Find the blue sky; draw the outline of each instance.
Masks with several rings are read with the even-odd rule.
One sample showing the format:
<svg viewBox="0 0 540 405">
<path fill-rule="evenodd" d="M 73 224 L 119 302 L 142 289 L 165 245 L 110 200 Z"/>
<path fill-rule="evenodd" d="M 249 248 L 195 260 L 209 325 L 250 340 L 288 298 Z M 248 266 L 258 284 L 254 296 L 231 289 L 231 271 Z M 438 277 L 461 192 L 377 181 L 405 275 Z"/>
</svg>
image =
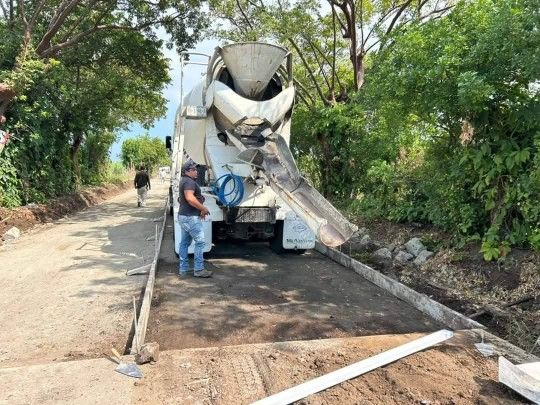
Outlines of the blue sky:
<svg viewBox="0 0 540 405">
<path fill-rule="evenodd" d="M 154 126 L 148 131 L 151 137 L 158 137 L 165 140 L 165 136 L 172 134 L 175 114 L 180 102 L 180 67 L 179 56 L 174 49 L 170 50 L 164 48 L 163 52 L 170 61 L 169 64 L 171 69 L 170 74 L 172 81 L 163 91 L 164 97 L 168 100 L 167 105 L 167 112 L 165 117 L 155 122 Z M 120 156 L 121 144 L 125 139 L 137 136 L 147 131 L 138 124 L 132 124 L 128 130 L 120 132 L 119 140 L 111 147 L 110 157 L 114 161 L 120 161 Z M 201 73 L 206 70 L 202 66 L 192 65 L 188 65 L 184 67 L 184 95 L 202 78 Z M 189 51 L 204 53 L 211 55 L 218 44 L 218 40 L 206 40 L 199 43 L 195 48 Z M 193 61 L 202 61 L 199 56 L 196 60 L 194 56 Z"/>
</svg>

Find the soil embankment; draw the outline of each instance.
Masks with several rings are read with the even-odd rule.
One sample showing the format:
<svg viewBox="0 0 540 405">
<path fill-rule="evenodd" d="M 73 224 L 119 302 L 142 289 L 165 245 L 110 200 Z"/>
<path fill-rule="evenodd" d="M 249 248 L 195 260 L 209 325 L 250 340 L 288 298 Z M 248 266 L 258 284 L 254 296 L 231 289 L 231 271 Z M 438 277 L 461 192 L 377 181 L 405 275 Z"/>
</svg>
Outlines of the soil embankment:
<svg viewBox="0 0 540 405">
<path fill-rule="evenodd" d="M 395 279 L 449 307 L 468 316 L 473 316 L 475 320 L 488 327 L 489 331 L 529 352 L 533 351 L 536 355 L 540 355 L 540 346 L 534 343 L 540 336 L 540 253 L 527 250 L 514 249 L 507 257 L 498 261 L 486 262 L 479 251 L 480 247 L 477 243 L 472 243 L 460 248 L 453 246 L 450 235 L 433 228 L 419 225 L 398 224 L 381 220 L 358 223 L 360 227 L 365 227 L 373 242 L 371 249 L 367 249 L 356 239 L 342 247 L 342 251 Z M 423 265 L 419 267 L 411 263 L 401 264 L 387 260 L 380 260 L 373 256 L 373 250 L 381 246 L 402 246 L 413 237 L 419 237 L 435 255 Z"/>
<path fill-rule="evenodd" d="M 86 187 L 79 191 L 62 197 L 57 198 L 45 204 L 31 204 L 13 209 L 9 209 L 0 207 L 0 241 L 4 232 L 12 227 L 16 227 L 21 231 L 26 231 L 40 224 L 44 224 L 61 218 L 68 214 L 72 214 L 90 206 L 96 205 L 121 193 L 132 187 L 132 181 L 127 181 L 122 183 L 91 187 Z"/>
</svg>

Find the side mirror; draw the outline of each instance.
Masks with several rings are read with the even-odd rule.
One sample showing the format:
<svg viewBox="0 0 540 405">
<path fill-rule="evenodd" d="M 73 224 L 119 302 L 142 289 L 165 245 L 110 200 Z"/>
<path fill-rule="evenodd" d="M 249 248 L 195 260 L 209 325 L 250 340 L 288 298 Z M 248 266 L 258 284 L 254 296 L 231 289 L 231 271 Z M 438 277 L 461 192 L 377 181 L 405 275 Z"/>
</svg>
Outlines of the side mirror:
<svg viewBox="0 0 540 405">
<path fill-rule="evenodd" d="M 168 150 L 172 150 L 172 138 L 171 136 L 167 136 L 165 137 L 165 141 L 166 149 Z"/>
</svg>

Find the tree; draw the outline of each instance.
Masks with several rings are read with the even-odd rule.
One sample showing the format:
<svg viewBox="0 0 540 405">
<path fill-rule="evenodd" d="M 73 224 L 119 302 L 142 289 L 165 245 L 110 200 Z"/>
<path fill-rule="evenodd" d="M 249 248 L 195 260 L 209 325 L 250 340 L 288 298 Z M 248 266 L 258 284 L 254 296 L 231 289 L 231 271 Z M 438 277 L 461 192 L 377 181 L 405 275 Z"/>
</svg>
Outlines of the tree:
<svg viewBox="0 0 540 405">
<path fill-rule="evenodd" d="M 0 0 L 0 8 L 2 12 L 0 19 L 0 28 L 10 33 L 11 51 L 15 51 L 14 58 L 4 63 L 8 69 L 0 72 L 0 125 L 5 122 L 5 112 L 14 99 L 25 92 L 39 73 L 50 67 L 50 61 L 61 57 L 67 50 L 72 49 L 81 43 L 90 41 L 100 34 L 121 31 L 137 32 L 154 42 L 157 38 L 155 29 L 162 27 L 171 37 L 169 45 L 181 49 L 192 46 L 205 24 L 198 2 L 190 3 L 179 0 L 162 0 L 155 2 L 144 0 L 117 1 L 113 0 L 19 0 L 15 3 L 11 0 Z"/>
<path fill-rule="evenodd" d="M 93 43 L 82 44 L 75 50 L 66 52 L 63 59 L 63 74 L 58 77 L 59 92 L 54 100 L 55 105 L 61 109 L 60 121 L 64 124 L 63 131 L 70 136 L 70 151 L 76 182 L 80 182 L 80 174 L 78 154 L 87 134 L 95 134 L 112 132 L 125 127 L 133 121 L 138 121 L 146 126 L 165 112 L 165 101 L 160 93 L 169 79 L 167 61 L 162 57 L 160 48 L 136 32 L 116 32 L 111 35 L 95 36 Z M 62 85 L 62 79 L 70 82 Z"/>
<path fill-rule="evenodd" d="M 540 14 L 537 0 L 480 0 L 475 2 L 462 2 L 445 18 L 411 26 L 406 32 L 393 38 L 393 43 L 378 55 L 377 68 L 370 72 L 375 83 L 370 90 L 366 85 L 365 94 L 371 94 L 373 105 L 392 104 L 393 114 L 408 118 L 412 113 L 423 122 L 433 122 L 439 129 L 434 136 L 424 136 L 431 170 L 422 181 L 426 187 L 421 197 L 428 217 L 438 210 L 438 216 L 449 218 L 452 230 L 470 235 L 476 233 L 483 237 L 482 250 L 487 260 L 506 255 L 512 245 L 529 245 L 540 249 L 540 124 L 537 117 L 540 110 L 540 93 L 538 85 L 540 78 Z M 459 200 L 460 204 L 450 211 L 452 200 Z"/>
<path fill-rule="evenodd" d="M 353 75 L 354 90 L 359 90 L 364 82 L 366 57 L 370 51 L 383 49 L 389 42 L 390 35 L 396 31 L 402 30 L 412 23 L 421 24 L 431 19 L 443 17 L 453 6 L 454 1 L 430 0 L 403 0 L 399 1 L 375 0 L 328 0 L 337 17 L 343 38 L 350 39 L 349 52 Z"/>
<path fill-rule="evenodd" d="M 300 62 L 296 62 L 295 71 L 300 74 L 296 84 L 302 101 L 309 105 L 316 99 L 324 105 L 330 105 L 347 99 L 347 90 L 357 91 L 363 86 L 367 60 L 370 53 L 381 50 L 391 43 L 391 33 L 404 30 L 413 23 L 418 24 L 444 16 L 453 6 L 454 0 L 405 0 L 401 1 L 371 0 L 327 0 L 332 9 L 330 13 L 325 12 L 319 2 L 312 0 L 274 1 L 257 0 L 214 0 L 210 2 L 212 10 L 225 22 L 225 28 L 215 30 L 216 35 L 229 40 L 273 40 L 293 49 Z M 343 63 L 348 57 L 349 65 L 346 69 Z M 350 74 L 351 80 L 345 79 L 345 74 Z M 337 32 L 342 33 L 339 39 Z"/>
<path fill-rule="evenodd" d="M 150 171 L 160 166 L 166 166 L 170 164 L 170 158 L 166 150 L 164 142 L 160 138 L 154 137 L 150 137 L 148 133 L 134 138 L 126 139 L 123 143 L 121 149 L 121 158 L 124 166 L 129 167 L 143 165 Z"/>
<path fill-rule="evenodd" d="M 115 138 L 114 132 L 125 127 L 133 121 L 140 121 L 145 127 L 165 112 L 165 101 L 161 94 L 163 87 L 169 81 L 167 60 L 161 54 L 161 41 L 147 38 L 135 31 L 97 32 L 92 41 L 84 41 L 69 49 L 64 50 L 59 60 L 48 60 L 46 71 L 37 69 L 28 88 L 11 107 L 9 121 L 6 125 L 9 132 L 13 134 L 13 140 L 0 156 L 0 204 L 11 206 L 32 202 L 42 202 L 49 198 L 71 191 L 81 184 L 94 183 L 104 178 L 103 174 L 108 162 L 109 149 Z M 11 41 L 0 42 L 0 71 L 12 61 L 16 52 Z M 38 68 L 42 62 L 35 61 Z"/>
</svg>

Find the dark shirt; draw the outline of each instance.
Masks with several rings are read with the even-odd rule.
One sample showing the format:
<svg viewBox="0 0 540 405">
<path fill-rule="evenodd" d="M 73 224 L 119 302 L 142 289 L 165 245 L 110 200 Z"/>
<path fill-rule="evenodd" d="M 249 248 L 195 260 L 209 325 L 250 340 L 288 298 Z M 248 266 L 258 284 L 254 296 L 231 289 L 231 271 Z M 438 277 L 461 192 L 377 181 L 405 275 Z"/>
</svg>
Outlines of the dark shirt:
<svg viewBox="0 0 540 405">
<path fill-rule="evenodd" d="M 184 190 L 194 190 L 194 195 L 201 204 L 204 203 L 205 199 L 204 196 L 202 196 L 200 187 L 193 179 L 187 176 L 182 176 L 179 186 L 179 195 L 178 199 L 179 205 L 179 215 L 188 216 L 200 216 L 200 211 L 196 208 L 189 204 L 189 203 L 185 198 Z"/>
<path fill-rule="evenodd" d="M 148 175 L 146 171 L 138 171 L 136 174 L 134 181 L 134 184 L 137 189 L 140 188 L 145 187 L 147 184 L 149 189 L 150 187 L 150 180 Z"/>
</svg>

